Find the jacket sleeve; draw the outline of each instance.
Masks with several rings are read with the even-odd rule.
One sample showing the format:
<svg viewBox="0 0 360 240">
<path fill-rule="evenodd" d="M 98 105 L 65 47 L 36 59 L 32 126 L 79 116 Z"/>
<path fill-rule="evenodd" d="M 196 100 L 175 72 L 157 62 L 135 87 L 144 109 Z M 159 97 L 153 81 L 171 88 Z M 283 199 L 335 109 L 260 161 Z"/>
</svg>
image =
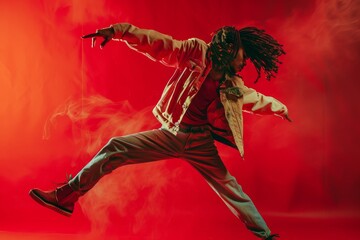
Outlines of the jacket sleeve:
<svg viewBox="0 0 360 240">
<path fill-rule="evenodd" d="M 196 39 L 194 38 L 182 41 L 173 39 L 171 36 L 152 30 L 139 28 L 129 23 L 120 23 L 112 25 L 116 34 L 112 39 L 125 42 L 130 48 L 145 55 L 152 60 L 157 61 L 165 65 L 173 67 L 178 67 L 188 60 L 189 57 L 201 59 L 201 48 L 199 44 L 200 39 Z"/>
<path fill-rule="evenodd" d="M 283 118 L 288 114 L 288 110 L 286 106 L 278 100 L 272 97 L 268 96 L 266 96 L 256 91 L 255 89 L 249 88 L 244 85 L 243 84 L 241 88 L 243 95 L 243 111 L 251 112 L 256 114 L 265 115 L 269 115 L 273 114 L 279 116 Z"/>
</svg>

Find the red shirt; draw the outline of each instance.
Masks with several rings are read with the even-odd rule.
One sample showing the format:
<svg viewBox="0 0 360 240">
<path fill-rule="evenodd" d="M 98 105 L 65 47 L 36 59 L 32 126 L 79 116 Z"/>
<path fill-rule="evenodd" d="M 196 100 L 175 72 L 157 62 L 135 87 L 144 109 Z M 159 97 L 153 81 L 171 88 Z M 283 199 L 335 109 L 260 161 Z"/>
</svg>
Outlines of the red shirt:
<svg viewBox="0 0 360 240">
<path fill-rule="evenodd" d="M 208 106 L 213 102 L 218 95 L 218 91 L 217 90 L 219 86 L 219 81 L 214 80 L 208 76 L 207 76 L 199 91 L 192 101 L 190 105 L 183 118 L 182 123 L 189 125 L 203 125 L 208 123 L 207 110 Z"/>
</svg>

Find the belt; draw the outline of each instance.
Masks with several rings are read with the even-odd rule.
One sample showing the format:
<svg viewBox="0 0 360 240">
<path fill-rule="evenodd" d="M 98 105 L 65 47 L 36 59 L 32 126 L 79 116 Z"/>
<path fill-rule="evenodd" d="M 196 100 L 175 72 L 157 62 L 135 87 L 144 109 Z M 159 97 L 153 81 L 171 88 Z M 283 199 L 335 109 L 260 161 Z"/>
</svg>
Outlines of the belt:
<svg viewBox="0 0 360 240">
<path fill-rule="evenodd" d="M 200 125 L 196 126 L 186 125 L 181 124 L 179 127 L 179 131 L 185 133 L 202 133 L 207 131 L 210 130 L 210 126 L 206 124 L 207 125 Z"/>
</svg>

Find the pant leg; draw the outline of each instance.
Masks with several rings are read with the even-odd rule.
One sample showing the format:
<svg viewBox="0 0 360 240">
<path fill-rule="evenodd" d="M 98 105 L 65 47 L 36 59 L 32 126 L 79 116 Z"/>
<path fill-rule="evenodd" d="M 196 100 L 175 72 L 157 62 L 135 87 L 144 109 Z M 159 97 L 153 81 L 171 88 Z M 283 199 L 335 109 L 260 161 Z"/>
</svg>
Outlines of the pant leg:
<svg viewBox="0 0 360 240">
<path fill-rule="evenodd" d="M 178 157 L 178 152 L 182 152 L 188 135 L 190 134 L 180 133 L 176 136 L 165 130 L 159 129 L 154 129 L 156 130 L 147 131 L 120 137 L 116 137 L 111 139 L 94 157 L 75 177 L 69 181 L 70 186 L 76 191 L 83 195 L 89 190 L 105 175 L 110 173 L 115 169 L 124 165 L 149 162 L 169 158 Z"/>
<path fill-rule="evenodd" d="M 209 131 L 208 132 L 199 134 L 193 134 L 189 137 L 182 157 L 198 170 L 212 188 L 220 197 L 234 214 L 244 223 L 249 230 L 259 237 L 264 238 L 270 235 L 270 231 L 265 222 L 252 201 L 247 194 L 244 193 L 241 187 L 236 180 L 228 171 L 220 158 L 216 147 Z"/>
</svg>

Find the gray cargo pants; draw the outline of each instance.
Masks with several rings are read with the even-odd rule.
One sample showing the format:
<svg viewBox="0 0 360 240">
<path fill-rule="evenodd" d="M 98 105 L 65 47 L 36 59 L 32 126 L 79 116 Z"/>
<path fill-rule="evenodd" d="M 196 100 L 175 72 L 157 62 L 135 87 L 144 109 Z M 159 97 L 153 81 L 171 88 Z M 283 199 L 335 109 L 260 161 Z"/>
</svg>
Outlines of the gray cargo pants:
<svg viewBox="0 0 360 240">
<path fill-rule="evenodd" d="M 206 127 L 195 127 L 178 132 L 176 136 L 164 129 L 157 129 L 138 133 L 126 136 L 112 138 L 95 156 L 69 183 L 74 190 L 84 194 L 94 186 L 99 180 L 103 176 L 110 173 L 115 169 L 124 165 L 142 163 L 171 158 L 180 158 L 185 160 L 191 164 L 206 180 L 212 188 L 221 198 L 229 208 L 246 226 L 251 231 L 260 238 L 264 238 L 270 235 L 270 231 L 265 222 L 249 197 L 243 192 L 241 187 L 233 176 L 231 176 L 220 158 L 209 129 Z"/>
</svg>

